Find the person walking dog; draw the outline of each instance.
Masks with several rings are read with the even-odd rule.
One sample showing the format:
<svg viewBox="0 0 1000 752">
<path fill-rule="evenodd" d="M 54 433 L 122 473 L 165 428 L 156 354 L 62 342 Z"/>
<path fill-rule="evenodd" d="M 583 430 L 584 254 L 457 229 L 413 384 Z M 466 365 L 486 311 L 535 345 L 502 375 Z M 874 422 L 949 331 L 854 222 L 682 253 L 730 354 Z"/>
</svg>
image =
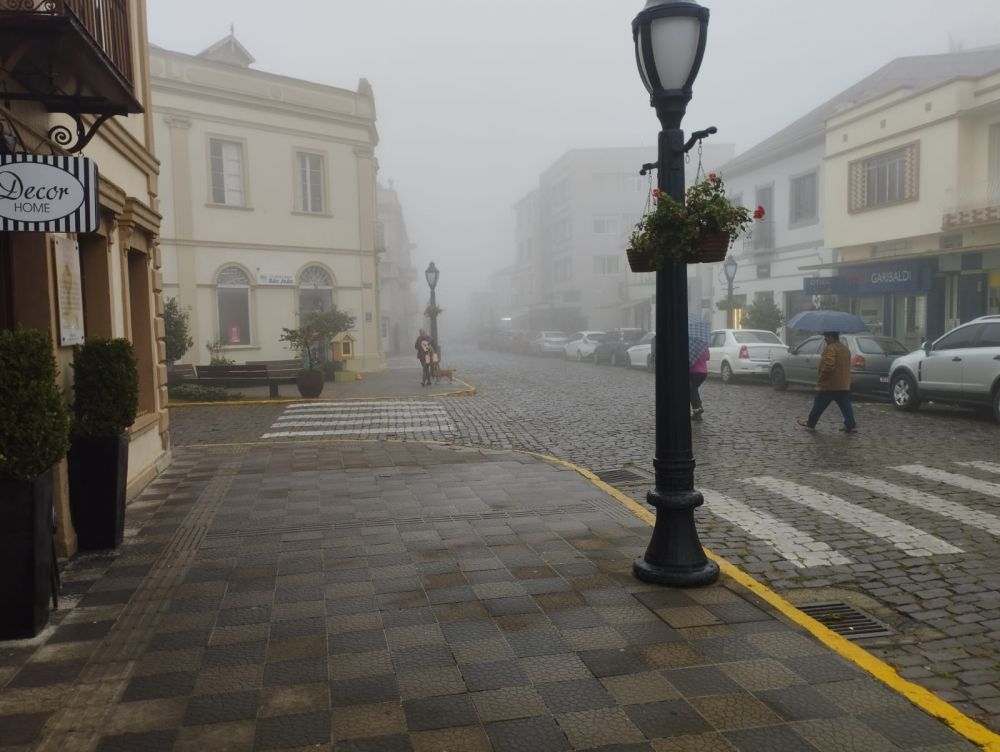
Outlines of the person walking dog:
<svg viewBox="0 0 1000 752">
<path fill-rule="evenodd" d="M 841 430 L 851 433 L 856 432 L 857 426 L 853 411 L 850 387 L 851 383 L 851 355 L 849 349 L 839 341 L 839 332 L 823 332 L 827 344 L 818 367 L 817 391 L 811 412 L 806 420 L 798 419 L 798 424 L 813 432 L 823 413 L 831 402 L 836 402 L 843 416 L 844 424 Z"/>
<path fill-rule="evenodd" d="M 436 344 L 424 329 L 420 329 L 418 337 L 415 342 L 415 349 L 417 353 L 418 360 L 421 364 L 422 368 L 422 379 L 421 386 L 427 386 L 431 384 L 436 352 Z"/>
</svg>

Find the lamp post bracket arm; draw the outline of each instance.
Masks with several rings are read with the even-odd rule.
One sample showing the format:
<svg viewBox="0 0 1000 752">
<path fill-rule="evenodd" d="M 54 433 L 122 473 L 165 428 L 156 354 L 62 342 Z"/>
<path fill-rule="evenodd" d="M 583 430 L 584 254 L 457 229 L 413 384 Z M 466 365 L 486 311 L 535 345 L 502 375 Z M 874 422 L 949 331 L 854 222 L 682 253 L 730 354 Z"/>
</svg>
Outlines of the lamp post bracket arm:
<svg viewBox="0 0 1000 752">
<path fill-rule="evenodd" d="M 651 171 L 655 169 L 659 169 L 659 162 L 654 162 L 652 163 L 647 163 L 643 165 L 640 171 L 640 175 L 644 176 L 651 172 Z"/>
<path fill-rule="evenodd" d="M 693 148 L 695 144 L 705 139 L 712 135 L 716 134 L 718 130 L 714 125 L 708 128 L 703 130 L 693 132 L 683 148 L 683 152 L 687 153 Z"/>
</svg>

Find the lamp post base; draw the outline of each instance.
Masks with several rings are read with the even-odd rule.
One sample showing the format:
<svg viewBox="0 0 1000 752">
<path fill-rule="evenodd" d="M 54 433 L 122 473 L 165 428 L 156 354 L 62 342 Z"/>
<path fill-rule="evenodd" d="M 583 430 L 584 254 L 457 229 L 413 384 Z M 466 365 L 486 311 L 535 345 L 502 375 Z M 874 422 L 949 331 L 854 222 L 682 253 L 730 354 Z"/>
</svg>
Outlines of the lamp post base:
<svg viewBox="0 0 1000 752">
<path fill-rule="evenodd" d="M 633 563 L 633 574 L 640 580 L 649 583 L 683 588 L 704 586 L 716 582 L 720 575 L 719 565 L 707 558 L 701 545 L 694 519 L 694 509 L 703 503 L 703 496 L 696 491 L 665 492 L 654 490 L 647 495 L 647 501 L 656 508 L 656 519 L 652 536 L 645 554 Z"/>
</svg>

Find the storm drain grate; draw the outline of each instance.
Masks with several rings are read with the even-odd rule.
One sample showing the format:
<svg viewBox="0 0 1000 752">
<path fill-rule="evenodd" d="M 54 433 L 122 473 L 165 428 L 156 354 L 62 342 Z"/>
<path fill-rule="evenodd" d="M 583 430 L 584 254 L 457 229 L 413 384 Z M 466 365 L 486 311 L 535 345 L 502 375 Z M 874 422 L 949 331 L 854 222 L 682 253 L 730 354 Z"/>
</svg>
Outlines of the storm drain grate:
<svg viewBox="0 0 1000 752">
<path fill-rule="evenodd" d="M 797 608 L 836 633 L 850 640 L 856 640 L 890 635 L 894 632 L 889 627 L 870 616 L 843 602 L 829 602 L 801 606 Z"/>
<path fill-rule="evenodd" d="M 624 469 L 613 469 L 609 470 L 596 472 L 595 475 L 602 481 L 609 484 L 648 482 L 648 478 L 630 470 Z"/>
</svg>

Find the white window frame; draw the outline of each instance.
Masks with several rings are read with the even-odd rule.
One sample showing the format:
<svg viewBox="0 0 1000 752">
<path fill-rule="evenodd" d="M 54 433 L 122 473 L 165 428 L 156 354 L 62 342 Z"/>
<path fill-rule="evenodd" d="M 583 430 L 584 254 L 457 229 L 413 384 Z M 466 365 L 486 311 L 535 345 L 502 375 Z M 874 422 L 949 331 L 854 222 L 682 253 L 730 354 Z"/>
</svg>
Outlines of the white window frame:
<svg viewBox="0 0 1000 752">
<path fill-rule="evenodd" d="M 215 286 L 216 290 L 215 297 L 218 335 L 225 349 L 253 346 L 255 329 L 253 320 L 252 277 L 241 265 L 229 263 L 220 268 L 215 277 Z M 220 290 L 245 290 L 246 318 L 248 330 L 245 337 L 246 342 L 232 343 L 228 341 L 228 334 L 224 329 L 224 324 L 222 317 Z M 243 276 L 246 284 L 229 284 L 219 281 L 224 273 L 231 269 L 238 270 Z"/>
<path fill-rule="evenodd" d="M 592 226 L 594 234 L 599 235 L 613 235 L 618 236 L 621 232 L 621 217 L 614 215 L 601 215 L 593 217 Z"/>
<path fill-rule="evenodd" d="M 593 257 L 594 267 L 594 274 L 600 276 L 618 275 L 622 272 L 621 259 L 621 255 L 601 255 Z"/>
<path fill-rule="evenodd" d="M 208 161 L 209 205 L 242 208 L 250 207 L 247 186 L 247 173 L 246 142 L 240 139 L 217 136 L 208 136 Z M 218 143 L 221 153 L 216 158 L 215 147 Z M 221 170 L 217 171 L 217 163 L 221 159 Z M 221 189 L 221 201 L 219 201 L 217 189 Z M 216 181 L 221 177 L 221 184 Z M 235 164 L 238 170 L 232 169 Z"/>
<path fill-rule="evenodd" d="M 812 170 L 807 172 L 791 176 L 789 180 L 789 228 L 797 228 L 816 224 L 819 220 L 819 175 L 818 170 Z M 798 189 L 802 181 L 813 178 L 813 191 L 811 207 L 803 207 L 798 200 L 800 193 Z"/>
<path fill-rule="evenodd" d="M 311 214 L 327 214 L 327 194 L 326 157 L 324 153 L 302 149 L 296 149 L 294 153 L 294 209 L 296 213 Z M 318 170 L 313 167 L 312 160 L 318 160 Z M 319 192 L 318 202 L 313 194 L 317 187 Z"/>
</svg>

